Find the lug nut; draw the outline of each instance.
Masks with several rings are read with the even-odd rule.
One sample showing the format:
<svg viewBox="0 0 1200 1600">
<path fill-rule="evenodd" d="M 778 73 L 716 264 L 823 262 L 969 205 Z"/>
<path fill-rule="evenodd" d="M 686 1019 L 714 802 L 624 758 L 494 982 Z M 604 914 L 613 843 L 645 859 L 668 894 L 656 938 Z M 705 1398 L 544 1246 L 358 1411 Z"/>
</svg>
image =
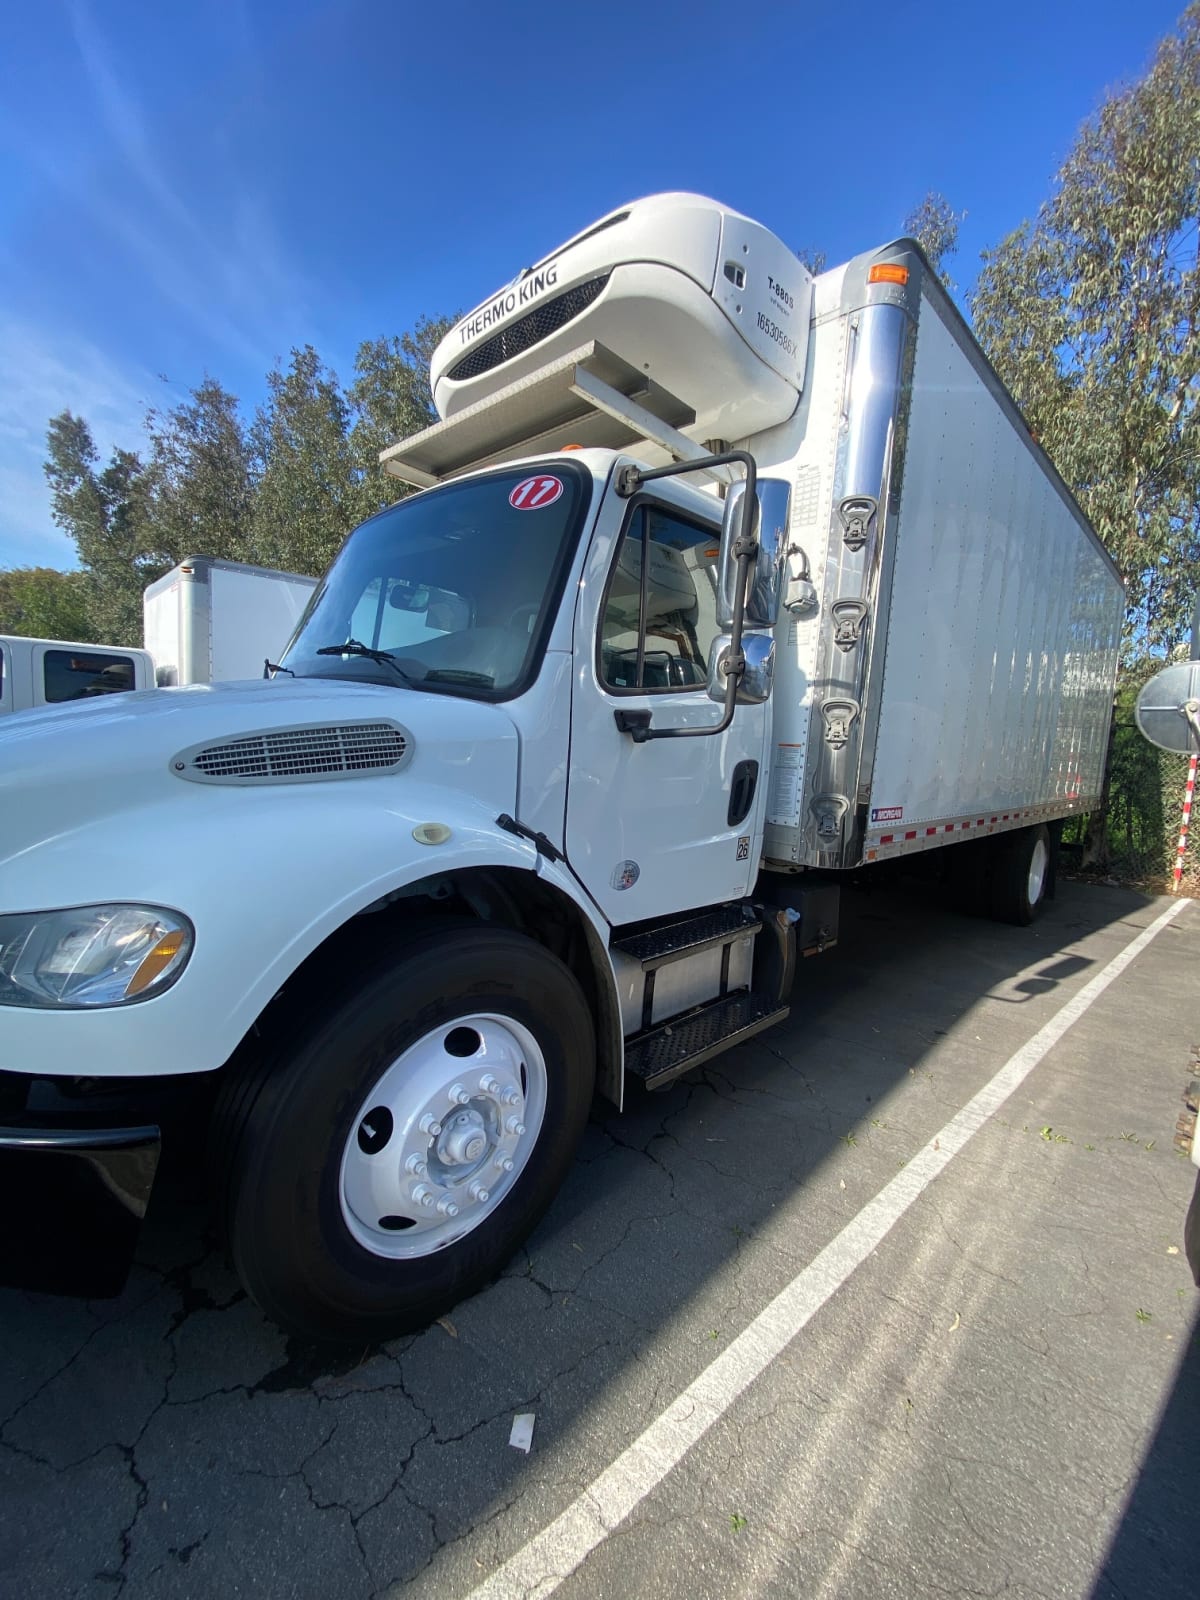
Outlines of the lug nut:
<svg viewBox="0 0 1200 1600">
<path fill-rule="evenodd" d="M 505 1128 L 508 1133 L 518 1137 L 522 1135 L 526 1132 L 524 1123 L 517 1116 L 512 1116 L 507 1119 L 505 1123 Z"/>
<path fill-rule="evenodd" d="M 449 1218 L 456 1217 L 459 1213 L 459 1209 L 456 1203 L 452 1200 L 448 1198 L 443 1198 L 437 1205 L 437 1209 L 439 1213 Z"/>
<path fill-rule="evenodd" d="M 494 1165 L 502 1171 L 507 1173 L 513 1170 L 513 1163 L 511 1159 L 503 1155 L 495 1157 Z"/>
<path fill-rule="evenodd" d="M 491 1095 L 497 1094 L 501 1089 L 501 1085 L 498 1079 L 493 1075 L 489 1073 L 484 1075 L 479 1082 L 479 1088 L 484 1094 Z"/>
<path fill-rule="evenodd" d="M 433 1137 L 438 1136 L 442 1130 L 442 1124 L 430 1113 L 426 1113 L 420 1120 L 418 1125 L 421 1131 Z"/>
<path fill-rule="evenodd" d="M 467 1105 L 470 1100 L 470 1095 L 461 1083 L 455 1083 L 448 1091 L 448 1098 L 453 1105 Z"/>
<path fill-rule="evenodd" d="M 471 1198 L 478 1203 L 486 1203 L 490 1197 L 490 1192 L 477 1181 L 470 1185 L 469 1192 Z"/>
<path fill-rule="evenodd" d="M 520 1102 L 521 1098 L 520 1092 L 510 1086 L 503 1090 L 500 1097 L 502 1103 L 506 1105 L 514 1105 Z"/>
<path fill-rule="evenodd" d="M 432 1208 L 435 1203 L 435 1197 L 433 1192 L 427 1185 L 419 1184 L 412 1189 L 412 1195 L 414 1202 L 425 1208 Z"/>
<path fill-rule="evenodd" d="M 424 1177 L 427 1172 L 427 1162 L 418 1154 L 409 1155 L 405 1165 L 407 1171 L 418 1177 Z"/>
</svg>

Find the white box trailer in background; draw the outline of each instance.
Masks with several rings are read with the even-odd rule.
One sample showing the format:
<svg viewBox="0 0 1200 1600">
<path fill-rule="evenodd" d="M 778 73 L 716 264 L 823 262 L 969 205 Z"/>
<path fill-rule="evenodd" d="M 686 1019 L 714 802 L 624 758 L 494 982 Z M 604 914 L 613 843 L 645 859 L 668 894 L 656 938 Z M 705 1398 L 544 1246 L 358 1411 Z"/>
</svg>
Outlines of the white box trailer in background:
<svg viewBox="0 0 1200 1600">
<path fill-rule="evenodd" d="M 270 681 L 116 697 L 103 719 L 43 711 L 0 733 L 0 1159 L 23 1159 L 23 1227 L 0 1234 L 0 1268 L 8 1281 L 45 1284 L 51 1264 L 83 1272 L 127 1246 L 149 1193 L 158 1147 L 212 1117 L 210 1149 L 234 1261 L 256 1302 L 295 1333 L 370 1343 L 424 1323 L 500 1270 L 562 1182 L 596 1089 L 619 1106 L 628 1081 L 654 1089 L 787 1016 L 797 956 L 835 940 L 840 879 L 908 854 L 978 888 L 981 910 L 1026 923 L 1051 892 L 1057 829 L 1099 799 L 1124 598 L 1116 572 L 913 241 L 896 241 L 815 279 L 767 229 L 703 197 L 666 194 L 625 206 L 539 261 L 452 328 L 430 364 L 440 422 L 383 453 L 387 468 L 419 489 L 351 532 Z M 282 625 L 232 669 L 251 676 L 284 641 Z M 206 622 L 188 622 L 203 659 L 216 601 Z"/>
<path fill-rule="evenodd" d="M 144 596 L 144 643 L 156 662 L 158 686 L 177 686 L 262 677 L 265 659 L 278 659 L 292 635 L 318 581 L 309 577 L 233 562 L 197 556 L 186 559 L 146 589 Z"/>
</svg>

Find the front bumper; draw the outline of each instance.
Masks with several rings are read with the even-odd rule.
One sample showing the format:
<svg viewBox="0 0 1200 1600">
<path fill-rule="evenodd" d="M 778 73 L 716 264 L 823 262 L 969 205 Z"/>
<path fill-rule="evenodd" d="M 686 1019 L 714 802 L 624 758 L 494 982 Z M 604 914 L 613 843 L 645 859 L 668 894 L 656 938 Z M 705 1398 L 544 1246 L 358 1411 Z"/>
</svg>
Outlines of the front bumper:
<svg viewBox="0 0 1200 1600">
<path fill-rule="evenodd" d="M 99 1298 L 119 1294 L 127 1279 L 162 1150 L 158 1125 L 89 1128 L 35 1125 L 24 1122 L 0 1127 L 0 1206 L 6 1222 L 0 1233 L 0 1284 L 10 1287 Z"/>
</svg>

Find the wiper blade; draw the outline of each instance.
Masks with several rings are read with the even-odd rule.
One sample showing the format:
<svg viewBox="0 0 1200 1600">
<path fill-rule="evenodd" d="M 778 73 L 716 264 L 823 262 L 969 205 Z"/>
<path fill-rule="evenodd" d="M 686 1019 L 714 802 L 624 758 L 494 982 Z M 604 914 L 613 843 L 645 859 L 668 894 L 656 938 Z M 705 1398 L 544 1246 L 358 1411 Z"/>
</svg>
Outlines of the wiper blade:
<svg viewBox="0 0 1200 1600">
<path fill-rule="evenodd" d="M 406 684 L 413 685 L 414 681 L 392 654 L 385 651 L 376 650 L 363 644 L 359 641 L 351 639 L 343 643 L 318 648 L 314 653 L 319 656 L 333 656 L 337 655 L 364 657 L 378 663 L 390 666 Z"/>
</svg>

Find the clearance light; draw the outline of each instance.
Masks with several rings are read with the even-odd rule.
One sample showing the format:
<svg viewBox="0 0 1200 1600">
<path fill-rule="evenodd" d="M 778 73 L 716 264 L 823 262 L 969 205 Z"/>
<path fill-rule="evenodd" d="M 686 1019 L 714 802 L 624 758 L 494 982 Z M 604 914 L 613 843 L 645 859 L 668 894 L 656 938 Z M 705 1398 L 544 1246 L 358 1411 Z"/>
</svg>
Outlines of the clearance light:
<svg viewBox="0 0 1200 1600">
<path fill-rule="evenodd" d="M 907 284 L 909 276 L 909 268 L 897 263 L 879 263 L 870 267 L 868 275 L 868 283 L 891 283 L 901 285 Z"/>
</svg>

